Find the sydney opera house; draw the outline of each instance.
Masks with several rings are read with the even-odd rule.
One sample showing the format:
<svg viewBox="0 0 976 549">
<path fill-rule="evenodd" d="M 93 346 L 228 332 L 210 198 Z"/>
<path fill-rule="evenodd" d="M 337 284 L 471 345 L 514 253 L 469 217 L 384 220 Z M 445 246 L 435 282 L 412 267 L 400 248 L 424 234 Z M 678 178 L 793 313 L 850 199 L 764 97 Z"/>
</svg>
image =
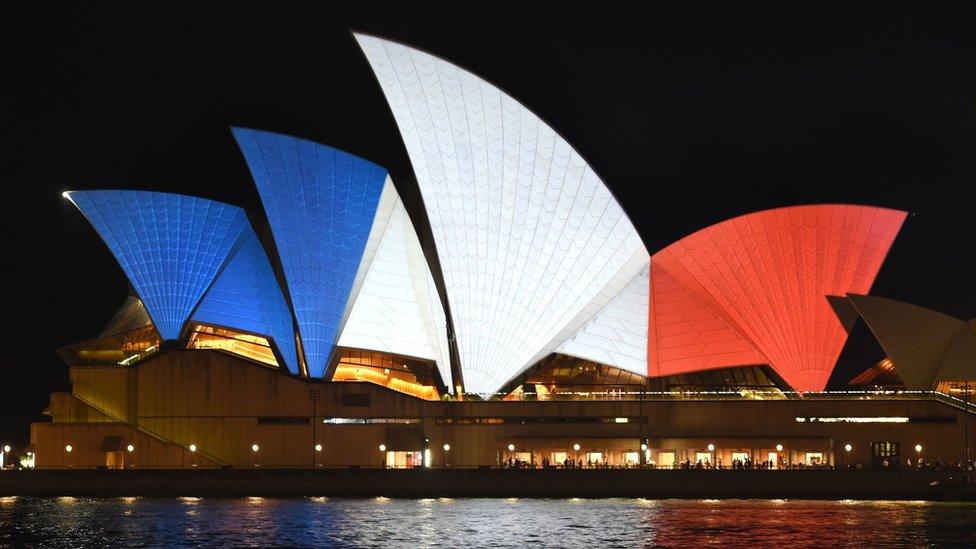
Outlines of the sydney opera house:
<svg viewBox="0 0 976 549">
<path fill-rule="evenodd" d="M 246 128 L 232 130 L 264 209 L 260 213 L 202 198 L 147 191 L 91 190 L 65 193 L 115 257 L 130 282 L 130 295 L 98 336 L 57 351 L 70 370 L 71 393 L 52 393 L 46 421 L 32 424 L 31 445 L 36 467 L 496 467 L 515 459 L 533 463 L 673 467 L 749 460 L 773 467 L 896 463 L 905 460 L 963 459 L 972 430 L 969 382 L 976 381 L 976 323 L 868 294 L 906 218 L 906 212 L 864 205 L 800 205 L 750 213 L 702 228 L 660 250 L 649 251 L 623 208 L 584 158 L 546 122 L 487 80 L 429 53 L 370 35 L 354 34 L 391 108 L 419 185 L 423 211 L 409 211 L 385 168 L 336 148 L 287 135 Z M 864 321 L 888 356 L 852 380 L 831 378 L 854 323 Z"/>
</svg>

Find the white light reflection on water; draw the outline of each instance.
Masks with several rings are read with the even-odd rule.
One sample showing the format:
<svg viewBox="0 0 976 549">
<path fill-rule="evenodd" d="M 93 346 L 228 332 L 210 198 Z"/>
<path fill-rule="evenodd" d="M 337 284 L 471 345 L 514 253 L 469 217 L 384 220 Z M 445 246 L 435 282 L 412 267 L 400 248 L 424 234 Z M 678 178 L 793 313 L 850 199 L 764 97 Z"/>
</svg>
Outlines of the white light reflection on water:
<svg viewBox="0 0 976 549">
<path fill-rule="evenodd" d="M 397 499 L 157 498 L 22 498 L 0 498 L 0 546 L 176 546 L 199 545 L 215 547 L 235 546 L 460 547 L 522 547 L 528 545 L 590 548 L 656 546 L 697 547 L 702 545 L 805 547 L 860 547 L 976 546 L 976 504 L 965 503 L 765 500 L 525 499 Z"/>
</svg>

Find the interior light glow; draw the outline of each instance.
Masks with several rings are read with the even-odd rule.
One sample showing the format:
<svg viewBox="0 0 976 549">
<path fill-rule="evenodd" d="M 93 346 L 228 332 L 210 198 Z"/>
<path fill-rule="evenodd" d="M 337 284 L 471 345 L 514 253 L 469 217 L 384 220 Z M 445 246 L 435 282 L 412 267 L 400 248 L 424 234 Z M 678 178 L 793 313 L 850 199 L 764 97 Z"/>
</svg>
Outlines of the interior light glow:
<svg viewBox="0 0 976 549">
<path fill-rule="evenodd" d="M 190 452 L 196 452 L 197 450 L 197 446 L 194 444 L 190 444 L 188 448 Z"/>
<path fill-rule="evenodd" d="M 258 452 L 260 448 L 258 444 L 256 443 L 255 443 L 251 445 L 251 448 L 252 452 L 256 453 Z"/>
<path fill-rule="evenodd" d="M 707 448 L 709 452 L 713 452 L 715 449 L 715 445 L 710 443 L 707 446 Z"/>
<path fill-rule="evenodd" d="M 796 422 L 825 423 L 909 423 L 909 417 L 809 417 L 805 418 L 801 417 L 797 417 Z"/>
<path fill-rule="evenodd" d="M 213 346 L 226 345 L 227 350 L 275 367 L 284 366 L 292 373 L 298 374 L 299 368 L 292 316 L 268 256 L 255 232 L 249 226 L 245 237 L 205 295 L 193 315 L 192 320 L 209 326 L 195 328 L 191 341 L 204 348 L 201 344 Z M 272 340 L 285 364 L 281 365 L 269 347 Z M 217 326 L 227 327 L 234 330 L 213 328 Z M 268 337 L 257 337 L 256 334 L 263 334 Z"/>
<path fill-rule="evenodd" d="M 317 452 L 321 452 L 323 448 L 324 447 L 320 444 L 315 444 L 314 449 Z"/>
<path fill-rule="evenodd" d="M 128 444 L 126 447 L 127 452 L 131 453 L 134 452 L 135 447 L 134 446 L 133 444 Z"/>
<path fill-rule="evenodd" d="M 379 447 L 379 451 L 382 452 L 386 452 L 387 447 L 386 446 L 385 444 L 380 444 Z"/>
<path fill-rule="evenodd" d="M 515 449 L 515 445 L 510 443 L 507 447 L 510 452 L 514 451 Z"/>
</svg>

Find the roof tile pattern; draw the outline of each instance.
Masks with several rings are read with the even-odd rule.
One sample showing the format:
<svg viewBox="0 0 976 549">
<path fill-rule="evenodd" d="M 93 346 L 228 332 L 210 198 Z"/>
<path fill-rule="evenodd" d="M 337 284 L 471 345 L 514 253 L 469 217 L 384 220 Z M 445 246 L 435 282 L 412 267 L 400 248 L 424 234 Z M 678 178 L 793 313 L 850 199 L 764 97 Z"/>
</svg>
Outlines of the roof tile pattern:
<svg viewBox="0 0 976 549">
<path fill-rule="evenodd" d="M 946 350 L 934 379 L 927 389 L 942 381 L 971 381 L 976 379 L 976 320 L 971 320 L 956 334 Z M 970 392 L 976 391 L 976 384 L 970 389 Z"/>
<path fill-rule="evenodd" d="M 404 206 L 392 185 L 388 185 L 380 202 L 391 200 L 389 216 L 378 215 L 376 223 L 384 222 L 377 248 L 338 342 L 340 346 L 374 350 L 436 361 L 443 380 L 448 387 L 452 387 L 445 314 L 414 227 Z"/>
<path fill-rule="evenodd" d="M 165 193 L 142 191 L 99 190 L 70 192 L 66 195 L 86 217 L 112 252 L 135 289 L 162 338 L 166 340 L 177 340 L 186 321 L 208 288 L 250 229 L 246 216 L 241 208 L 201 198 Z"/>
<path fill-rule="evenodd" d="M 908 389 L 919 390 L 931 390 L 936 382 L 947 378 L 938 377 L 944 373 L 963 371 L 958 368 L 958 364 L 974 364 L 968 360 L 975 358 L 973 335 L 963 320 L 927 308 L 882 297 L 850 294 L 848 298 L 893 363 L 896 371 Z"/>
<path fill-rule="evenodd" d="M 281 262 L 300 334 L 308 376 L 322 377 L 347 311 L 349 297 L 357 278 L 387 173 L 383 168 L 351 154 L 326 146 L 289 136 L 250 129 L 234 128 L 233 133 L 248 164 L 270 224 Z"/>
<path fill-rule="evenodd" d="M 616 295 L 603 290 L 612 284 L 620 291 L 647 265 L 647 253 L 628 217 L 596 173 L 568 143 L 534 113 L 491 83 L 449 62 L 413 48 L 371 36 L 355 34 L 395 116 L 421 190 L 443 272 L 466 391 L 491 394 L 516 375 L 556 349 L 595 316 Z"/>
<path fill-rule="evenodd" d="M 745 215 L 708 227 L 678 241 L 654 255 L 651 261 L 676 278 L 764 356 L 781 377 L 795 389 L 801 391 L 823 390 L 848 335 L 825 296 L 867 292 L 906 216 L 905 212 L 883 208 L 847 205 L 811 205 L 782 208 Z M 649 363 L 660 363 L 659 358 L 649 357 Z"/>
<path fill-rule="evenodd" d="M 217 278 L 200 303 L 193 315 L 193 320 L 204 323 L 236 329 L 264 336 L 272 340 L 279 351 L 288 370 L 297 375 L 298 369 L 294 328 L 290 311 L 267 256 L 256 234 L 249 226 L 242 244 Z"/>
<path fill-rule="evenodd" d="M 740 334 L 717 312 L 715 304 L 706 302 L 707 296 L 702 297 L 687 289 L 673 276 L 657 263 L 652 263 L 651 284 L 652 294 L 650 316 L 653 320 L 649 337 L 649 375 L 656 377 L 723 368 L 733 365 L 767 364 L 768 360 L 745 338 Z"/>
<path fill-rule="evenodd" d="M 616 367 L 641 375 L 646 375 L 647 369 L 649 269 L 646 267 L 595 316 L 571 338 L 567 340 L 558 348 L 557 352 Z"/>
</svg>

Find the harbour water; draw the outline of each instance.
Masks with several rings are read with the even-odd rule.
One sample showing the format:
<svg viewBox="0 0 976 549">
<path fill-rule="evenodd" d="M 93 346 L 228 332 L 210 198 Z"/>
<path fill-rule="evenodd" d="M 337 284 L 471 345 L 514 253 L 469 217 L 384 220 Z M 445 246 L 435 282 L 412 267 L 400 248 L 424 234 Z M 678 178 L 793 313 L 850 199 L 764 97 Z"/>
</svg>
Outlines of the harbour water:
<svg viewBox="0 0 976 549">
<path fill-rule="evenodd" d="M 293 547 L 300 546 L 378 547 L 590 547 L 692 547 L 705 545 L 779 547 L 943 547 L 976 546 L 976 504 L 891 501 L 558 499 L 344 499 L 315 498 L 293 499 L 255 498 L 52 498 L 0 497 L 0 546 L 92 547 L 121 546 Z"/>
</svg>

